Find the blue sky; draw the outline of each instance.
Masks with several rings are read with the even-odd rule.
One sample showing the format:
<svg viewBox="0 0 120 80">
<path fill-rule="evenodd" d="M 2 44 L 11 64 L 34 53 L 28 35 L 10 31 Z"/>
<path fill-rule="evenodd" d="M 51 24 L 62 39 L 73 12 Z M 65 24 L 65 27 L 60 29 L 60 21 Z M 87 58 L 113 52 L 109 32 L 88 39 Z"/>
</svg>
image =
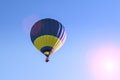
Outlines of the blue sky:
<svg viewBox="0 0 120 80">
<path fill-rule="evenodd" d="M 14 0 L 1 0 L 0 3 L 0 39 L 0 48 L 1 46 L 0 53 L 0 80 L 96 80 L 89 73 L 88 66 L 89 68 L 89 60 L 88 56 L 93 54 L 89 52 L 91 49 L 99 47 L 99 45 L 103 44 L 110 43 L 114 44 L 120 47 L 120 4 L 119 6 L 120 1 L 118 0 L 58 0 L 18 0 L 20 1 Z M 62 48 L 50 57 L 50 62 L 45 64 L 44 60 L 45 56 L 35 49 L 30 40 L 30 38 L 29 31 L 32 26 L 33 23 L 38 20 L 47 17 L 52 18 L 57 20 L 61 22 L 65 27 L 66 28 L 67 38 L 65 43 Z"/>
</svg>

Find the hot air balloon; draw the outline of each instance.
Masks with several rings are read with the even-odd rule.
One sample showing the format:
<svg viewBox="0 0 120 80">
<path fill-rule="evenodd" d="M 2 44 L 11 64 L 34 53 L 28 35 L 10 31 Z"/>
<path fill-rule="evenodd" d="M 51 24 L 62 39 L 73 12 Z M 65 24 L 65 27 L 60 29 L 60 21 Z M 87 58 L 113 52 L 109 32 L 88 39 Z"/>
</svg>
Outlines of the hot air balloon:
<svg viewBox="0 0 120 80">
<path fill-rule="evenodd" d="M 50 61 L 49 60 L 49 56 L 54 53 L 64 44 L 66 37 L 65 29 L 63 25 L 59 22 L 56 20 L 48 18 L 44 18 L 46 19 L 42 19 L 36 22 L 31 29 L 30 34 L 31 40 L 34 46 L 46 56 L 46 62 Z"/>
</svg>

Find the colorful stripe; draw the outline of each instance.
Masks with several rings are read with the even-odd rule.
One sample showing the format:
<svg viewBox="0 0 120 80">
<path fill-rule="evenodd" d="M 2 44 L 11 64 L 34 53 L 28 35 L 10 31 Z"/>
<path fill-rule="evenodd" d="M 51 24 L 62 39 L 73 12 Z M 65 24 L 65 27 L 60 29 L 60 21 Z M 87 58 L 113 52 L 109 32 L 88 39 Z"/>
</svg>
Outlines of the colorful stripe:
<svg viewBox="0 0 120 80">
<path fill-rule="evenodd" d="M 35 39 L 34 43 L 35 47 L 39 50 L 43 50 L 41 49 L 47 46 L 52 48 L 51 52 L 52 51 L 51 53 L 53 53 L 57 51 L 62 44 L 61 40 L 58 38 L 54 36 L 50 35 L 45 35 L 41 36 Z"/>
<path fill-rule="evenodd" d="M 55 20 L 54 19 L 46 18 L 47 19 L 43 19 L 36 22 L 33 26 L 30 33 L 31 40 L 35 47 L 45 55 L 48 57 L 49 55 L 57 51 L 63 44 L 66 38 L 66 35 L 64 27 L 62 24 Z"/>
<path fill-rule="evenodd" d="M 61 39 L 61 38 L 64 33 L 64 31 L 65 31 L 63 26 L 62 25 L 62 24 L 55 20 L 51 19 L 47 18 L 49 19 L 44 19 L 39 21 L 34 24 L 31 30 L 31 33 L 30 34 L 32 42 L 34 42 L 35 39 L 41 36 L 46 35 L 51 35 L 55 36 L 60 39 Z"/>
</svg>

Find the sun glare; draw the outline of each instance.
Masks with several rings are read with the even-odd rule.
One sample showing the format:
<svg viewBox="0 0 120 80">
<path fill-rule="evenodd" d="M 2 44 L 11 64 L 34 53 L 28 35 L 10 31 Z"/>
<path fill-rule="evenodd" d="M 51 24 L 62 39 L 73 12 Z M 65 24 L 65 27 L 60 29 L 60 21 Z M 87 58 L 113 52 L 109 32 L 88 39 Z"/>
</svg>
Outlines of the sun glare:
<svg viewBox="0 0 120 80">
<path fill-rule="evenodd" d="M 116 61 L 112 59 L 107 59 L 109 60 L 105 60 L 103 65 L 104 69 L 107 73 L 111 73 L 115 71 L 117 64 L 116 66 Z"/>
<path fill-rule="evenodd" d="M 91 57 L 90 67 L 90 71 L 93 76 L 95 79 L 96 80 L 120 80 L 120 75 L 119 77 L 120 71 L 120 52 L 118 48 L 112 47 L 102 47 L 99 49 L 94 50 L 94 52 L 92 52 L 93 54 Z"/>
</svg>

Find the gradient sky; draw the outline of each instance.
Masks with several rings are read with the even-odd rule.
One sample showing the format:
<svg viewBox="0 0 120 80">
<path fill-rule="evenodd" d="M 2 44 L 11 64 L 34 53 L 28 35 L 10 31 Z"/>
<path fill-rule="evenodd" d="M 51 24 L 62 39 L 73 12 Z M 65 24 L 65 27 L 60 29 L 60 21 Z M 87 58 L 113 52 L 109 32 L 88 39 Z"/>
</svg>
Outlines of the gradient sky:
<svg viewBox="0 0 120 80">
<path fill-rule="evenodd" d="M 58 0 L 4 0 L 0 0 L 0 55 L 0 80 L 100 80 L 109 79 L 101 75 L 99 76 L 100 73 L 97 70 L 99 68 L 95 68 L 96 70 L 98 73 L 92 71 L 92 69 L 96 66 L 92 65 L 92 63 L 94 64 L 98 62 L 94 62 L 96 58 L 100 59 L 101 56 L 100 52 L 104 53 L 109 54 L 110 50 L 113 53 L 117 51 L 116 55 L 120 58 L 120 55 L 118 50 L 120 49 L 120 0 Z M 45 56 L 35 49 L 35 48 L 31 42 L 29 33 L 30 29 L 35 21 L 36 21 L 45 18 L 51 18 L 55 19 L 59 21 L 64 25 L 66 29 L 67 37 L 66 41 L 62 48 L 50 57 L 50 62 L 48 63 L 44 62 Z M 120 80 L 120 78 L 116 75 L 114 75 L 118 77 L 114 80 Z M 95 57 L 94 55 L 100 56 L 100 57 Z M 109 45 L 113 47 L 108 48 Z M 108 49 L 108 53 L 107 51 L 103 49 Z M 93 75 L 95 74 L 99 74 L 97 75 Z M 99 52 L 94 52 L 97 51 Z"/>
</svg>

